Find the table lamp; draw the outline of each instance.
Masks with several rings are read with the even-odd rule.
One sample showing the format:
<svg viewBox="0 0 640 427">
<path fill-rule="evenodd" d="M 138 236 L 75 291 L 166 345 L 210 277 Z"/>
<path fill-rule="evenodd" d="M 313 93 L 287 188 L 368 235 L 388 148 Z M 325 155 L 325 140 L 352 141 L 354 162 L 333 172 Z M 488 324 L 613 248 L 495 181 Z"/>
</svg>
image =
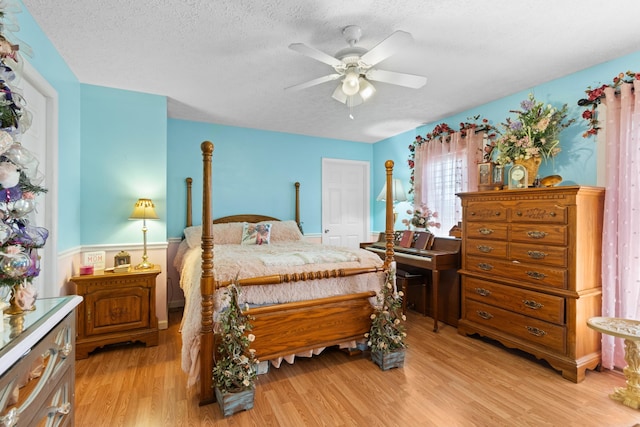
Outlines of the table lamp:
<svg viewBox="0 0 640 427">
<path fill-rule="evenodd" d="M 142 262 L 135 267 L 137 269 L 148 269 L 153 268 L 154 265 L 148 262 L 147 249 L 147 232 L 146 219 L 159 219 L 155 211 L 155 207 L 151 199 L 140 198 L 136 203 L 133 211 L 128 220 L 143 219 L 143 226 L 142 230 L 143 234 L 143 251 Z"/>
<path fill-rule="evenodd" d="M 402 183 L 400 179 L 394 178 L 392 182 L 393 187 L 392 189 L 392 193 L 394 208 L 393 214 L 394 218 L 394 225 L 398 215 L 395 209 L 395 205 L 397 202 L 406 201 L 408 200 L 404 189 Z M 376 201 L 386 201 L 387 187 L 386 181 L 381 191 L 377 197 Z"/>
</svg>

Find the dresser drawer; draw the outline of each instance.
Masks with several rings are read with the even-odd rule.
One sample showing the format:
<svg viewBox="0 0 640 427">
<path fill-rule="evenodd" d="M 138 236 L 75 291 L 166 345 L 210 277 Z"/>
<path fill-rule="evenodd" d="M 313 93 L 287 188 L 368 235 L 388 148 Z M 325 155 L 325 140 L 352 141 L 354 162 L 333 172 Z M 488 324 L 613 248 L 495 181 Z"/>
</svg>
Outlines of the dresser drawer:
<svg viewBox="0 0 640 427">
<path fill-rule="evenodd" d="M 540 245 L 520 243 L 511 243 L 509 246 L 509 259 L 516 260 L 521 262 L 538 263 L 562 267 L 567 267 L 567 247 Z"/>
<path fill-rule="evenodd" d="M 466 234 L 467 238 L 493 239 L 500 240 L 507 239 L 508 233 L 508 227 L 506 224 L 471 222 L 465 225 L 467 226 Z"/>
<path fill-rule="evenodd" d="M 503 205 L 499 203 L 494 203 L 490 205 L 480 202 L 470 202 L 465 210 L 465 217 L 466 221 L 506 221 L 508 209 Z"/>
<path fill-rule="evenodd" d="M 510 240 L 514 242 L 519 242 L 555 245 L 568 245 L 568 235 L 566 226 L 561 225 L 541 224 L 512 224 L 510 230 Z"/>
<path fill-rule="evenodd" d="M 487 256 L 497 258 L 507 258 L 507 249 L 508 245 L 506 241 L 473 239 L 468 239 L 466 243 L 466 253 L 472 255 Z"/>
<path fill-rule="evenodd" d="M 530 316 L 542 320 L 562 325 L 565 321 L 564 316 L 564 311 L 565 307 L 564 298 L 527 290 L 515 288 L 474 278 L 463 277 L 463 289 L 464 297 L 470 300 L 475 300 L 498 307 Z"/>
<path fill-rule="evenodd" d="M 544 202 L 537 200 L 539 201 L 520 201 L 514 204 L 510 209 L 510 218 L 511 222 L 527 222 L 532 223 L 539 222 L 548 223 L 567 224 L 567 207 L 551 203 L 545 204 Z"/>
<path fill-rule="evenodd" d="M 501 331 L 528 342 L 536 346 L 550 349 L 558 353 L 565 354 L 565 327 L 556 325 L 523 315 L 472 300 L 466 300 L 464 318 L 468 320 L 496 330 Z"/>
<path fill-rule="evenodd" d="M 566 283 L 567 273 L 566 269 L 558 268 L 547 266 L 506 261 L 483 257 L 467 256 L 464 265 L 467 270 L 481 273 L 494 275 L 498 277 L 540 285 L 563 289 L 566 288 Z"/>
</svg>

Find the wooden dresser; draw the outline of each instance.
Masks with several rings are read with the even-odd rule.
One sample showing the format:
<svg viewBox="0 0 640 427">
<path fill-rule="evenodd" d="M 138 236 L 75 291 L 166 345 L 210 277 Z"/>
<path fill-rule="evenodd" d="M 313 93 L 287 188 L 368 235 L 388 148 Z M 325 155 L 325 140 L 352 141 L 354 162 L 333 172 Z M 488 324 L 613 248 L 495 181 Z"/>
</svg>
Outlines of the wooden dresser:
<svg viewBox="0 0 640 427">
<path fill-rule="evenodd" d="M 43 425 L 70 426 L 74 424 L 75 361 L 74 357 L 75 323 L 74 309 L 81 301 L 80 296 L 40 299 L 36 301 L 36 309 L 25 313 L 7 316 L 3 320 L 4 328 L 0 333 L 2 340 L 0 344 L 0 426 L 28 426 Z"/>
<path fill-rule="evenodd" d="M 146 346 L 157 346 L 159 336 L 155 294 L 156 278 L 160 273 L 160 269 L 147 269 L 120 273 L 102 272 L 91 275 L 74 276 L 69 280 L 76 285 L 76 294 L 82 296 L 84 300 L 77 310 L 77 328 L 76 359 L 86 359 L 90 352 L 98 348 L 109 344 L 139 341 L 144 342 Z"/>
<path fill-rule="evenodd" d="M 595 369 L 601 362 L 599 334 L 587 327 L 587 319 L 601 314 L 601 255 L 604 189 L 591 187 L 566 186 L 562 187 L 477 192 L 458 194 L 462 201 L 463 210 L 462 285 L 462 309 L 457 331 L 461 334 L 478 334 L 498 341 L 510 348 L 517 348 L 545 360 L 567 379 L 577 383 L 584 379 L 586 369 Z"/>
</svg>

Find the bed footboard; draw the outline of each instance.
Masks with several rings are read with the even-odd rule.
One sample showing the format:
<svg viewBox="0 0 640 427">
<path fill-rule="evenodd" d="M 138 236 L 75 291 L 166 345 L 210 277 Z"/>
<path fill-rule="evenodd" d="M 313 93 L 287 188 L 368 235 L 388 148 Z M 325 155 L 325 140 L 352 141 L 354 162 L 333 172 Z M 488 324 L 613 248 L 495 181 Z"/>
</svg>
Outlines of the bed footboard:
<svg viewBox="0 0 640 427">
<path fill-rule="evenodd" d="M 371 291 L 355 294 L 343 295 L 320 299 L 261 307 L 250 309 L 247 313 L 252 316 L 253 334 L 257 337 L 250 347 L 256 350 L 256 354 L 259 360 L 270 360 L 304 351 L 338 344 L 347 341 L 363 339 L 365 334 L 370 328 L 370 318 L 373 308 L 369 299 L 375 297 L 376 293 Z"/>
</svg>

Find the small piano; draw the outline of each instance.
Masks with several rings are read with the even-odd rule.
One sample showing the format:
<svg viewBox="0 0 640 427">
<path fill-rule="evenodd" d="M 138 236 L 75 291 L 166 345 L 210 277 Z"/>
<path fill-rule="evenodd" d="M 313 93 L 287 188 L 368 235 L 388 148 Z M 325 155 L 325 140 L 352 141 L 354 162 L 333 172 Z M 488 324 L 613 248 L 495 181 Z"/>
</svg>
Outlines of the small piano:
<svg viewBox="0 0 640 427">
<path fill-rule="evenodd" d="M 457 271 L 460 267 L 460 260 L 461 240 L 456 238 L 433 237 L 427 241 L 424 249 L 415 246 L 417 239 L 413 237 L 411 247 L 400 246 L 401 237 L 397 236 L 394 247 L 395 258 L 398 269 L 426 270 L 430 271 L 431 279 L 431 311 L 434 321 L 434 332 L 438 331 L 438 311 L 439 303 L 438 296 L 442 271 L 452 270 L 454 283 L 450 285 L 457 287 L 456 298 L 452 303 L 459 305 L 459 287 L 457 275 Z M 386 248 L 384 240 L 379 242 L 360 245 L 365 249 L 376 253 L 384 259 Z M 459 307 L 455 312 L 459 315 Z M 384 239 L 384 232 L 380 235 Z M 424 275 L 429 275 L 425 270 Z"/>
</svg>

